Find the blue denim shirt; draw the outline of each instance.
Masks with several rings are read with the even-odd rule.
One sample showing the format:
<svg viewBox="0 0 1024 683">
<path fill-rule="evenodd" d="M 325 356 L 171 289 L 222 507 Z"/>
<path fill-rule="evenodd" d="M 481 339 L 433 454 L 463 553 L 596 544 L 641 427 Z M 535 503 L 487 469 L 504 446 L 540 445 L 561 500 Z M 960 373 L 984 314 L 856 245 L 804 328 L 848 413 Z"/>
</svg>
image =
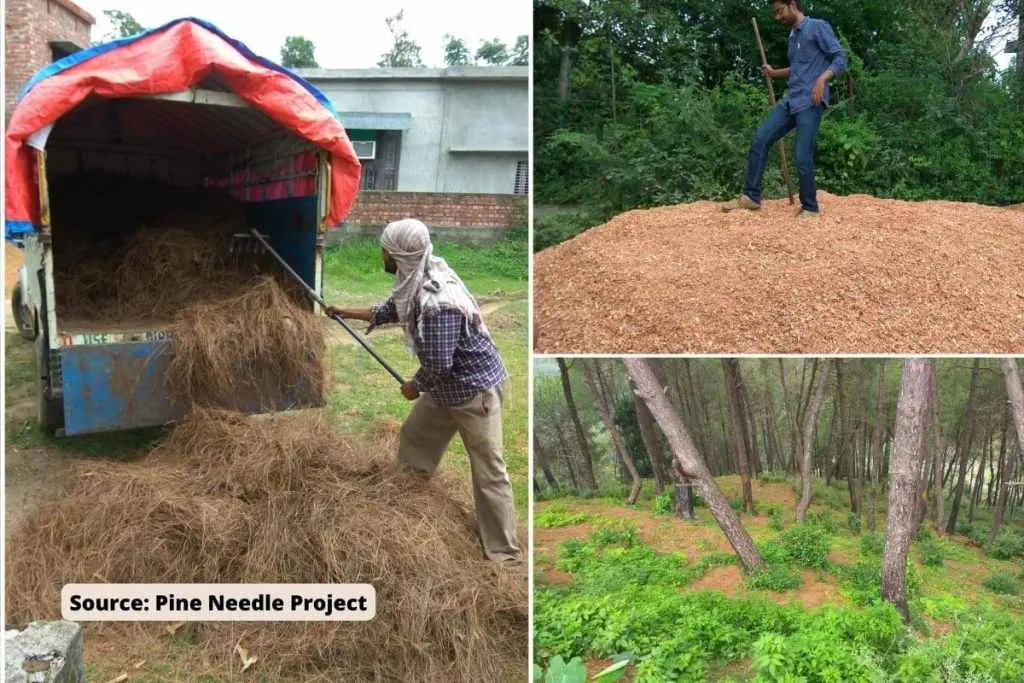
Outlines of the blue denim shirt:
<svg viewBox="0 0 1024 683">
<path fill-rule="evenodd" d="M 790 70 L 787 94 L 785 98 L 791 115 L 812 107 L 811 93 L 814 83 L 823 72 L 830 68 L 837 76 L 845 70 L 847 63 L 846 55 L 829 23 L 820 19 L 805 17 L 801 23 L 789 33 L 788 54 Z M 826 83 L 823 104 L 828 105 L 830 89 Z"/>
</svg>

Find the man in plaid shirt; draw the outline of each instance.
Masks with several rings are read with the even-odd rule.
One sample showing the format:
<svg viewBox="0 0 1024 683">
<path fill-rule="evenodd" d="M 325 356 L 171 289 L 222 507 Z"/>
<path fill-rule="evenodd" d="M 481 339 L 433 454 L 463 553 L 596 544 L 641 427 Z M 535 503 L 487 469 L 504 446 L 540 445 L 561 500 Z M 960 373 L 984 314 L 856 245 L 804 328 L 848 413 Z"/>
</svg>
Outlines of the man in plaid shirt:
<svg viewBox="0 0 1024 683">
<path fill-rule="evenodd" d="M 388 224 L 380 238 L 385 269 L 397 277 L 391 297 L 367 310 L 330 307 L 327 311 L 343 317 L 371 322 L 370 329 L 388 323 L 401 323 L 409 347 L 415 352 L 421 364 L 415 375 L 400 388 L 404 397 L 417 402 L 401 428 L 398 458 L 407 467 L 432 474 L 456 432 L 460 434 L 470 459 L 475 507 L 483 548 L 488 559 L 505 564 L 520 564 L 522 557 L 515 530 L 515 507 L 503 456 L 502 429 L 502 389 L 508 373 L 484 323 L 479 307 L 456 273 L 440 258 L 433 256 L 428 228 L 420 221 L 409 219 Z"/>
</svg>

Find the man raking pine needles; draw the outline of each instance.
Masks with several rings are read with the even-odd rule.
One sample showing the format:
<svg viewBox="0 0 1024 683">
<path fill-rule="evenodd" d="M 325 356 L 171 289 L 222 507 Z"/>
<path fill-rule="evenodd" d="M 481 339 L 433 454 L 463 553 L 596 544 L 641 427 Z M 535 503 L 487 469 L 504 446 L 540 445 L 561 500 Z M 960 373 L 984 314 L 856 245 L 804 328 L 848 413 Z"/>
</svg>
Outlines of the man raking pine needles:
<svg viewBox="0 0 1024 683">
<path fill-rule="evenodd" d="M 326 312 L 346 318 L 368 321 L 372 328 L 387 323 L 401 323 L 408 346 L 416 353 L 421 365 L 411 380 L 402 383 L 401 392 L 406 399 L 417 401 L 401 428 L 398 461 L 414 470 L 433 473 L 455 433 L 459 433 L 469 455 L 476 515 L 485 554 L 493 562 L 516 565 L 522 560 L 515 529 L 515 512 L 511 485 L 503 457 L 502 428 L 502 388 L 509 375 L 484 322 L 478 305 L 457 274 L 441 258 L 434 256 L 428 228 L 420 220 L 406 219 L 388 224 L 380 239 L 385 270 L 396 277 L 390 298 L 368 309 L 346 309 L 330 306 Z"/>
</svg>

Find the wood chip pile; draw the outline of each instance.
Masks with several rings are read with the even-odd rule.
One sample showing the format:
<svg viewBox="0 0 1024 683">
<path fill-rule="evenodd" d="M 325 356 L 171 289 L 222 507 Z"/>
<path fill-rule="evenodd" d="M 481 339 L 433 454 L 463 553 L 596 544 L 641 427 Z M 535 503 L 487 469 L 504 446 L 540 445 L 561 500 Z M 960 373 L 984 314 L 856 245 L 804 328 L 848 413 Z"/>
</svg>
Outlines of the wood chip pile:
<svg viewBox="0 0 1024 683">
<path fill-rule="evenodd" d="M 627 212 L 535 256 L 535 336 L 538 353 L 837 353 L 1024 353 L 1024 211 L 949 201 L 908 202 L 857 195 L 842 197 L 820 192 L 821 217 L 797 220 L 787 200 L 767 201 L 759 212 L 722 213 L 712 201 Z"/>
</svg>

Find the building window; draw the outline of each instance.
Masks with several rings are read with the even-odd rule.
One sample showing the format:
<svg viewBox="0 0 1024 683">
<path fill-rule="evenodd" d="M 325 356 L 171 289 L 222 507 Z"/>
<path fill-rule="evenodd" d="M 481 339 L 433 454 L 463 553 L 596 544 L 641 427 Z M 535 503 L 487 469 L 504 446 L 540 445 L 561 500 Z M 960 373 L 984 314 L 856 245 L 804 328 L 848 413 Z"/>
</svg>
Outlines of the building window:
<svg viewBox="0 0 1024 683">
<path fill-rule="evenodd" d="M 527 195 L 529 191 L 529 170 L 527 161 L 518 161 L 516 165 L 516 169 L 513 194 L 520 195 Z"/>
<path fill-rule="evenodd" d="M 353 144 L 358 151 L 368 152 L 372 143 L 373 153 L 372 158 L 366 158 L 370 154 L 361 154 L 362 174 L 360 190 L 396 191 L 397 187 L 401 145 L 401 131 L 382 130 L 378 131 L 351 131 L 353 138 Z"/>
</svg>

